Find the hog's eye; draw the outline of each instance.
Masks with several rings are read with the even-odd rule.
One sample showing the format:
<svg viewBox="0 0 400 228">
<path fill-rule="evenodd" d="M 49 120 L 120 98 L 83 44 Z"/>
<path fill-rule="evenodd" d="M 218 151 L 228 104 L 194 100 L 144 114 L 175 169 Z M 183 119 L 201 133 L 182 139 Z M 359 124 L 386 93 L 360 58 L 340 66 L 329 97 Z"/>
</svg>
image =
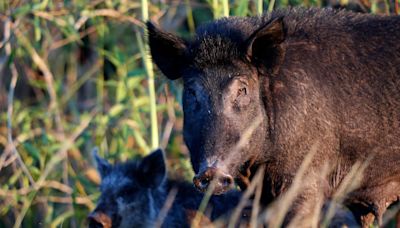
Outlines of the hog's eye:
<svg viewBox="0 0 400 228">
<path fill-rule="evenodd" d="M 250 103 L 250 97 L 246 95 L 248 95 L 248 91 L 247 87 L 241 87 L 241 88 L 237 90 L 237 95 L 235 101 L 234 99 L 234 104 L 238 111 L 246 106 Z"/>
<path fill-rule="evenodd" d="M 245 87 L 243 87 L 239 89 L 237 95 L 237 97 L 244 96 L 242 95 L 247 95 L 247 88 Z"/>
<path fill-rule="evenodd" d="M 186 99 L 185 99 L 187 107 L 192 109 L 194 110 L 198 110 L 200 108 L 200 104 L 197 97 L 196 91 L 193 91 L 195 90 L 189 88 L 189 89 L 186 90 Z"/>
</svg>

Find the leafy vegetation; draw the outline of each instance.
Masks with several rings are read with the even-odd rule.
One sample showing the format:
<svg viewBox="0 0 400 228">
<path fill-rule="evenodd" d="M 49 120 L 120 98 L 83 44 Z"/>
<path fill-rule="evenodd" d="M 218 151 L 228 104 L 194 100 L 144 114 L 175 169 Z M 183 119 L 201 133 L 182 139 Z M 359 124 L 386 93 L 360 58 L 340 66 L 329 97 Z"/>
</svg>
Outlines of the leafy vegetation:
<svg viewBox="0 0 400 228">
<path fill-rule="evenodd" d="M 0 227 L 83 227 L 89 211 L 93 209 L 99 193 L 97 187 L 99 181 L 90 152 L 94 146 L 99 146 L 102 156 L 112 161 L 124 160 L 149 153 L 153 149 L 160 146 L 167 149 L 171 174 L 188 179 L 192 176 L 188 155 L 181 136 L 182 114 L 180 103 L 181 87 L 164 79 L 159 71 L 155 71 L 148 53 L 143 22 L 149 19 L 159 22 L 166 29 L 179 32 L 183 36 L 190 36 L 199 24 L 224 16 L 235 15 L 242 16 L 255 15 L 281 7 L 299 5 L 307 7 L 330 5 L 329 1 L 315 0 L 210 0 L 186 1 L 66 0 L 13 0 L 0 2 L 0 204 Z M 361 7 L 371 12 L 382 13 L 394 12 L 396 4 L 385 1 L 372 0 L 372 2 L 362 1 Z M 339 3 L 344 6 L 349 3 L 345 0 Z"/>
</svg>

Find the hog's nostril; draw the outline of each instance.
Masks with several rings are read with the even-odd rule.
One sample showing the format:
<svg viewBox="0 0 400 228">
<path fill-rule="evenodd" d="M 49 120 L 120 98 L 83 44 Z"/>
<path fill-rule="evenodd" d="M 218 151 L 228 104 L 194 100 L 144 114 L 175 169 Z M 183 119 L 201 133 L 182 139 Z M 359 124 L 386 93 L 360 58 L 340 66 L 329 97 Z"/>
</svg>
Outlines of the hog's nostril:
<svg viewBox="0 0 400 228">
<path fill-rule="evenodd" d="M 203 173 L 204 174 L 197 175 L 194 177 L 193 182 L 196 188 L 201 191 L 205 191 L 208 187 L 210 183 L 211 179 L 207 174 Z"/>
<path fill-rule="evenodd" d="M 205 188 L 207 187 L 209 183 L 209 179 L 207 178 L 203 178 L 205 179 L 200 180 L 200 187 Z"/>
<path fill-rule="evenodd" d="M 219 177 L 219 184 L 223 187 L 229 187 L 233 182 L 233 178 L 231 176 L 225 175 L 227 176 L 223 176 Z"/>
<path fill-rule="evenodd" d="M 208 177 L 202 176 L 195 176 L 193 180 L 194 184 L 200 191 L 204 191 L 208 186 L 210 182 L 210 179 Z"/>
<path fill-rule="evenodd" d="M 232 176 L 224 173 L 219 170 L 218 169 L 213 167 L 209 167 L 203 172 L 199 174 L 194 177 L 193 182 L 196 188 L 204 193 L 210 185 L 213 185 L 213 193 L 216 194 L 221 194 L 225 192 L 231 188 L 233 186 L 234 180 Z M 215 181 L 213 184 L 213 180 Z"/>
</svg>

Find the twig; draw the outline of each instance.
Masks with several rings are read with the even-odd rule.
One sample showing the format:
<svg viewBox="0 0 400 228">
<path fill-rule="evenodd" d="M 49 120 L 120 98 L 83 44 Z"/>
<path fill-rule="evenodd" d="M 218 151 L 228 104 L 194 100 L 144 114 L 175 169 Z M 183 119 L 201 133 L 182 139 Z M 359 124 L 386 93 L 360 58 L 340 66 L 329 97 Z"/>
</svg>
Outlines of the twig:
<svg viewBox="0 0 400 228">
<path fill-rule="evenodd" d="M 149 151 L 150 151 L 150 149 L 145 140 L 143 136 L 140 132 L 140 129 L 139 124 L 134 121 L 134 120 L 127 119 L 120 122 L 127 125 L 136 131 L 133 132 L 137 144 L 141 150 L 146 152 Z"/>
<path fill-rule="evenodd" d="M 359 186 L 362 180 L 364 171 L 367 167 L 369 164 L 371 159 L 369 159 L 365 161 L 361 163 L 362 162 L 357 162 L 352 166 L 350 171 L 349 172 L 344 178 L 342 182 L 339 186 L 337 190 L 332 198 L 332 202 L 333 202 L 328 209 L 323 221 L 323 224 L 327 226 L 332 218 L 334 217 L 335 207 L 336 204 L 341 204 L 344 200 L 347 195 L 354 190 Z"/>
<path fill-rule="evenodd" d="M 176 118 L 174 110 L 174 98 L 170 96 L 169 97 L 169 93 L 167 87 L 165 87 L 166 101 L 167 104 L 168 120 L 164 128 L 164 130 L 163 134 L 161 138 L 162 139 L 160 145 L 161 148 L 166 148 L 167 145 L 169 141 L 174 125 Z"/>
<path fill-rule="evenodd" d="M 260 209 L 260 203 L 259 203 L 261 198 L 263 186 L 263 180 L 265 168 L 264 165 L 260 170 L 260 172 L 262 172 L 261 178 L 259 180 L 255 180 L 257 184 L 257 186 L 255 190 L 255 196 L 253 201 L 253 205 L 251 213 L 250 226 L 252 228 L 257 228 L 258 226 L 257 221 L 258 223 L 258 216 Z"/>
<path fill-rule="evenodd" d="M 50 12 L 40 11 L 34 11 L 33 14 L 34 16 L 39 17 L 45 19 L 49 21 L 52 21 L 58 25 L 62 27 L 64 27 L 68 25 L 67 21 L 56 16 Z"/>
<path fill-rule="evenodd" d="M 47 177 L 57 164 L 62 161 L 67 157 L 67 151 L 73 144 L 73 143 L 77 138 L 89 124 L 96 112 L 95 109 L 91 114 L 90 118 L 82 121 L 81 124 L 74 132 L 70 137 L 66 138 L 59 151 L 51 158 L 42 174 L 37 181 L 34 189 L 28 196 L 26 200 L 23 205 L 21 213 L 17 217 L 15 221 L 14 227 L 20 227 L 23 219 L 32 202 L 33 199 L 41 188 L 45 186 L 46 180 Z M 71 195 L 67 193 L 67 198 L 71 200 L 67 202 L 72 207 L 72 199 Z"/>
<path fill-rule="evenodd" d="M 237 226 L 236 225 L 241 215 L 243 209 L 246 205 L 247 204 L 247 200 L 252 196 L 255 191 L 257 186 L 260 184 L 262 184 L 265 172 L 265 167 L 263 164 L 257 171 L 249 186 L 244 193 L 238 205 L 232 214 L 231 218 L 229 222 L 229 228 L 233 228 Z M 260 202 L 253 201 L 253 205 L 258 203 Z M 257 208 L 254 209 L 258 210 Z"/>
<path fill-rule="evenodd" d="M 50 99 L 50 103 L 49 108 L 55 112 L 55 117 L 58 133 L 63 134 L 64 132 L 61 121 L 61 114 L 59 109 L 57 105 L 57 98 L 56 91 L 54 87 L 54 77 L 44 60 L 42 59 L 36 51 L 31 45 L 29 41 L 21 32 L 17 27 L 14 31 L 18 39 L 28 52 L 30 54 L 33 61 L 36 64 L 43 74 L 46 83 L 48 94 L 49 92 Z"/>
<path fill-rule="evenodd" d="M 25 140 L 31 139 L 38 135 L 42 133 L 44 131 L 40 128 L 37 128 L 30 131 L 29 134 L 22 134 L 18 135 L 16 139 L 14 139 L 13 144 L 7 144 L 0 158 L 0 171 L 1 171 L 3 167 L 7 167 L 10 163 L 11 162 L 15 160 L 15 155 L 12 155 L 12 148 L 15 147 L 15 148 L 18 147 L 21 143 L 27 141 Z"/>
<path fill-rule="evenodd" d="M 265 216 L 265 222 L 267 222 L 270 227 L 281 227 L 285 217 L 290 207 L 290 206 L 298 195 L 300 193 L 301 189 L 305 187 L 303 183 L 304 177 L 312 161 L 314 156 L 318 150 L 319 143 L 315 143 L 311 148 L 309 152 L 305 157 L 297 172 L 295 177 L 289 189 L 276 201 L 272 205 L 269 211 L 276 214 L 273 215 L 269 214 L 269 216 Z"/>
<path fill-rule="evenodd" d="M 216 183 L 217 178 L 213 179 L 207 189 L 206 193 L 205 193 L 198 209 L 191 224 L 191 227 L 195 228 L 199 228 L 200 226 L 201 219 L 203 216 L 203 214 L 208 204 L 214 190 L 216 186 L 217 181 Z"/>
<path fill-rule="evenodd" d="M 12 197 L 16 194 L 20 196 L 24 196 L 32 192 L 33 191 L 35 191 L 35 189 L 31 187 L 27 187 L 27 188 L 14 189 L 8 190 L 4 190 L 0 189 L 0 196 L 3 197 Z M 51 180 L 52 181 L 45 181 L 43 185 L 43 188 L 50 188 L 58 190 L 65 193 L 72 193 L 73 191 L 71 187 L 63 184 L 59 182 Z"/>
<path fill-rule="evenodd" d="M 36 189 L 38 189 L 42 187 L 47 177 L 57 164 L 64 159 L 67 155 L 67 150 L 71 148 L 73 144 L 73 143 L 79 136 L 88 126 L 95 114 L 96 114 L 97 110 L 95 110 L 91 112 L 90 117 L 82 121 L 79 127 L 75 130 L 71 136 L 67 137 L 59 150 L 50 160 L 48 164 L 36 183 L 37 183 Z"/>
<path fill-rule="evenodd" d="M 311 215 L 310 214 L 309 223 L 311 228 L 316 228 L 321 227 L 320 223 L 321 213 L 321 209 L 325 201 L 320 200 L 314 205 L 314 209 Z M 329 162 L 325 162 L 321 169 L 320 174 L 320 178 L 322 179 L 326 179 L 331 171 L 331 165 Z M 324 189 L 322 188 L 321 187 L 318 191 L 318 199 L 324 199 Z M 300 216 L 299 214 L 298 218 Z"/>
<path fill-rule="evenodd" d="M 39 55 L 35 49 L 31 44 L 28 39 L 24 36 L 18 28 L 14 31 L 17 38 L 20 42 L 26 49 L 31 56 L 33 62 L 36 64 L 43 74 L 46 84 L 47 89 L 50 99 L 49 109 L 54 112 L 54 115 L 57 132 L 64 140 L 65 134 L 62 123 L 61 112 L 57 100 L 57 96 L 55 88 L 54 77 L 48 66 L 43 58 L 39 56 Z M 64 161 L 63 162 L 63 178 L 64 184 L 69 185 L 68 174 L 68 156 L 63 156 Z M 70 210 L 74 210 L 72 204 L 68 206 Z M 72 197 L 70 194 L 66 197 Z M 38 179 L 42 182 L 43 180 Z"/>
<path fill-rule="evenodd" d="M 68 44 L 76 41 L 97 31 L 95 27 L 91 27 L 86 30 L 79 33 L 79 36 L 74 36 L 68 37 L 64 39 L 58 40 L 51 44 L 49 48 L 49 51 L 52 51 L 62 47 Z"/>
<path fill-rule="evenodd" d="M 133 17 L 127 16 L 115 10 L 109 9 L 101 9 L 93 11 L 84 14 L 84 16 L 91 17 L 98 17 L 96 16 L 108 17 L 116 19 L 120 21 L 124 21 L 129 22 L 136 25 L 140 27 L 144 27 L 144 23 L 137 19 Z"/>
<path fill-rule="evenodd" d="M 154 226 L 156 228 L 162 227 L 162 223 L 163 223 L 168 213 L 172 206 L 178 192 L 178 189 L 176 188 L 172 188 L 168 194 L 167 198 L 157 218 L 156 222 Z"/>
<path fill-rule="evenodd" d="M 16 157 L 21 168 L 30 181 L 31 185 L 35 186 L 35 182 L 33 178 L 28 169 L 23 161 L 14 144 L 14 142 L 12 136 L 12 125 L 13 105 L 14 93 L 17 80 L 18 80 L 18 73 L 17 71 L 14 63 L 11 63 L 10 65 L 12 77 L 10 84 L 10 86 L 8 96 L 7 119 L 8 139 L 8 143 L 10 146 L 12 152 Z M 11 23 L 9 19 L 8 19 L 5 24 L 4 33 L 4 39 L 7 40 L 9 39 L 11 32 Z M 9 59 L 11 55 L 11 44 L 8 42 L 5 47 L 6 55 L 7 55 Z"/>
<path fill-rule="evenodd" d="M 69 197 L 64 197 L 50 196 L 47 196 L 43 197 L 37 197 L 37 199 L 38 201 L 43 199 L 47 201 L 49 201 L 55 203 L 70 204 L 74 203 L 75 204 L 85 205 L 89 208 L 91 209 L 95 207 L 95 206 L 90 198 L 81 196 L 80 197 L 76 197 L 73 199 Z"/>
<path fill-rule="evenodd" d="M 387 227 L 388 223 L 392 220 L 395 219 L 395 222 L 397 219 L 397 228 L 399 227 L 400 223 L 400 204 L 396 204 L 398 205 L 395 205 L 387 211 L 385 212 L 384 217 L 382 222 L 381 227 Z"/>
</svg>

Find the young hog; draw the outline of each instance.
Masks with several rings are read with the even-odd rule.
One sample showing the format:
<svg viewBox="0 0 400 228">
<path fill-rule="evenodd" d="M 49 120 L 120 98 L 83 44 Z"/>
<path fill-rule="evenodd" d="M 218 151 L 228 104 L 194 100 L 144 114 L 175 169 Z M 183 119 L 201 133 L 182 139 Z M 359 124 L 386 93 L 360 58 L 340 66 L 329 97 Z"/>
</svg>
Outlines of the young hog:
<svg viewBox="0 0 400 228">
<path fill-rule="evenodd" d="M 400 197 L 400 16 L 380 16 L 325 9 L 300 9 L 294 8 L 274 12 L 258 17 L 229 17 L 212 22 L 199 28 L 194 38 L 188 41 L 163 31 L 148 22 L 149 39 L 152 58 L 162 72 L 171 80 L 183 78 L 184 139 L 190 151 L 192 165 L 196 175 L 193 181 L 199 190 L 204 191 L 215 176 L 219 176 L 215 193 L 222 193 L 228 190 L 235 179 L 244 188 L 248 178 L 261 163 L 266 165 L 261 202 L 265 205 L 287 190 L 306 155 L 314 145 L 319 145 L 307 173 L 306 189 L 296 200 L 292 212 L 309 213 L 317 202 L 331 197 L 355 163 L 369 161 L 359 187 L 352 192 L 346 201 L 347 206 L 359 212 L 359 220 L 368 225 L 365 216 L 373 215 L 380 219 L 387 206 Z M 318 175 L 326 163 L 332 169 L 326 177 Z M 318 198 L 318 190 L 323 192 L 323 199 Z"/>
<path fill-rule="evenodd" d="M 88 216 L 89 224 L 89 228 L 101 227 L 105 228 L 126 227 L 154 227 L 158 218 L 160 212 L 166 201 L 168 193 L 174 188 L 178 190 L 174 201 L 161 227 L 188 227 L 199 206 L 204 194 L 199 193 L 190 183 L 176 181 L 165 178 L 166 174 L 166 168 L 162 150 L 157 150 L 141 160 L 128 161 L 120 164 L 112 165 L 94 153 L 98 170 L 102 178 L 102 182 L 100 187 L 101 193 L 96 209 Z M 212 221 L 226 214 L 238 204 L 241 194 L 239 191 L 231 191 L 227 195 L 211 197 L 209 205 L 212 207 L 211 217 L 202 221 Z"/>
</svg>

